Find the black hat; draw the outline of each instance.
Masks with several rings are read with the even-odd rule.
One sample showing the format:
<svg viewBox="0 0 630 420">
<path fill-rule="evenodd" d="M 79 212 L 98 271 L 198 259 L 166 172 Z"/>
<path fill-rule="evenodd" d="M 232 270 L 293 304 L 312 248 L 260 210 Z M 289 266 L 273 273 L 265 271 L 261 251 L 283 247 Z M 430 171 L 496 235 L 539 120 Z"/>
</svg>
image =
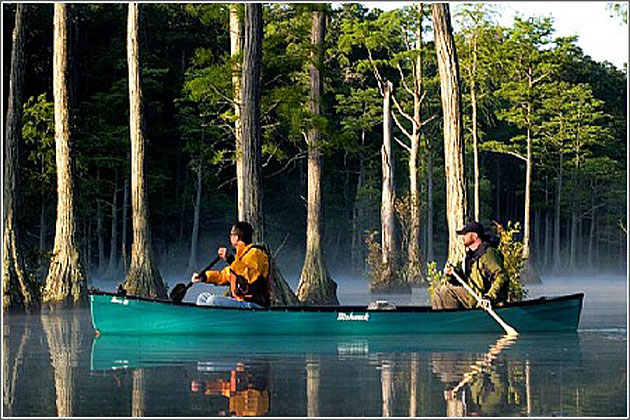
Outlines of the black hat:
<svg viewBox="0 0 630 420">
<path fill-rule="evenodd" d="M 465 224 L 465 226 L 460 230 L 455 231 L 458 235 L 462 235 L 471 232 L 475 232 L 478 236 L 482 238 L 485 237 L 485 232 L 482 224 L 478 222 L 474 221 Z"/>
</svg>

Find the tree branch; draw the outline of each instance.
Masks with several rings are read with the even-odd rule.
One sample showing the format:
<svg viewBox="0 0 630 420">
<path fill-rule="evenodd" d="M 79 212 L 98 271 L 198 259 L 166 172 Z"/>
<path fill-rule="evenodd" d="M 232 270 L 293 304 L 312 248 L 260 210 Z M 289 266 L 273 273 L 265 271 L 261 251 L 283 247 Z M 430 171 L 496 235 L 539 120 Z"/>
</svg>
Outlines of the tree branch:
<svg viewBox="0 0 630 420">
<path fill-rule="evenodd" d="M 411 153 L 411 149 L 410 147 L 395 136 L 394 137 L 395 141 L 399 144 L 410 153 Z"/>
</svg>

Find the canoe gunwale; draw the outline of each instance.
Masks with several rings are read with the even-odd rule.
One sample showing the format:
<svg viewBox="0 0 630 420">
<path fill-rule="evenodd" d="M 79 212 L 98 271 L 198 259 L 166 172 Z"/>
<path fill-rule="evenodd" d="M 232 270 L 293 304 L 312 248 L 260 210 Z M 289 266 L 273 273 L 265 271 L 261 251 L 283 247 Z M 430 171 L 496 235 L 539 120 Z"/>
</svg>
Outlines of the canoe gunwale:
<svg viewBox="0 0 630 420">
<path fill-rule="evenodd" d="M 93 295 L 108 296 L 126 299 L 157 303 L 175 306 L 191 307 L 212 310 L 244 311 L 263 312 L 360 312 L 381 313 L 404 312 L 455 312 L 478 311 L 483 310 L 480 308 L 464 309 L 447 309 L 436 311 L 429 306 L 400 305 L 393 309 L 368 309 L 367 306 L 355 305 L 303 305 L 281 306 L 273 306 L 266 308 L 249 308 L 225 307 L 198 305 L 190 302 L 182 302 L 176 303 L 166 299 L 150 298 L 132 295 L 123 296 L 115 293 L 97 290 L 90 290 L 88 294 Z M 535 299 L 531 299 L 518 302 L 511 302 L 499 307 L 493 308 L 497 310 L 514 307 L 523 307 L 567 300 L 571 300 L 580 299 L 580 305 L 579 306 L 581 311 L 584 292 L 579 292 L 570 295 L 556 296 L 551 297 L 543 296 Z"/>
</svg>

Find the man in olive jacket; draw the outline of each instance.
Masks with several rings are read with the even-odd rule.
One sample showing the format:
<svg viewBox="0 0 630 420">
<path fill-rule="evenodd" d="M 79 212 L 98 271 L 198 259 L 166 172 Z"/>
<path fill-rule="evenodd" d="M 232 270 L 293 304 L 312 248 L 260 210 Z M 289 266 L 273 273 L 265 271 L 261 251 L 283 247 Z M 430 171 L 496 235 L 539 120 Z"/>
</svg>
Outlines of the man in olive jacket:
<svg viewBox="0 0 630 420">
<path fill-rule="evenodd" d="M 507 299 L 509 283 L 509 278 L 503 262 L 503 256 L 497 248 L 498 239 L 486 236 L 482 224 L 473 221 L 465 225 L 463 229 L 457 231 L 458 235 L 462 236 L 463 242 L 466 248 L 466 253 L 462 261 L 455 267 L 449 264 L 445 267 L 446 281 L 434 290 L 431 300 L 432 309 L 446 309 L 471 308 L 484 305 L 499 306 L 503 305 Z M 476 300 L 453 276 L 453 270 L 482 298 L 483 303 L 480 305 Z"/>
</svg>

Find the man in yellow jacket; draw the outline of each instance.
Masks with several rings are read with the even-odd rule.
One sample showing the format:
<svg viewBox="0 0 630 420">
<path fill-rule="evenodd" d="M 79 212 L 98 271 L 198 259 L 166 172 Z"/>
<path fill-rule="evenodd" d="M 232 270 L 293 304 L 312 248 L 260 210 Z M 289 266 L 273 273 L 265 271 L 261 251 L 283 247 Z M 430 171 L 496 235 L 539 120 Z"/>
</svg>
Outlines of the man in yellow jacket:
<svg viewBox="0 0 630 420">
<path fill-rule="evenodd" d="M 231 255 L 226 247 L 218 248 L 218 256 L 230 265 L 220 271 L 210 270 L 200 273 L 193 273 L 191 280 L 194 283 L 203 282 L 218 285 L 230 285 L 230 291 L 231 297 L 225 297 L 206 292 L 200 294 L 197 300 L 197 304 L 202 305 L 239 307 L 252 308 L 269 306 L 270 302 L 269 289 L 269 276 L 270 268 L 269 257 L 262 246 L 252 244 L 253 227 L 247 222 L 237 222 L 232 226 L 230 234 L 230 241 L 235 250 L 235 255 Z"/>
</svg>

